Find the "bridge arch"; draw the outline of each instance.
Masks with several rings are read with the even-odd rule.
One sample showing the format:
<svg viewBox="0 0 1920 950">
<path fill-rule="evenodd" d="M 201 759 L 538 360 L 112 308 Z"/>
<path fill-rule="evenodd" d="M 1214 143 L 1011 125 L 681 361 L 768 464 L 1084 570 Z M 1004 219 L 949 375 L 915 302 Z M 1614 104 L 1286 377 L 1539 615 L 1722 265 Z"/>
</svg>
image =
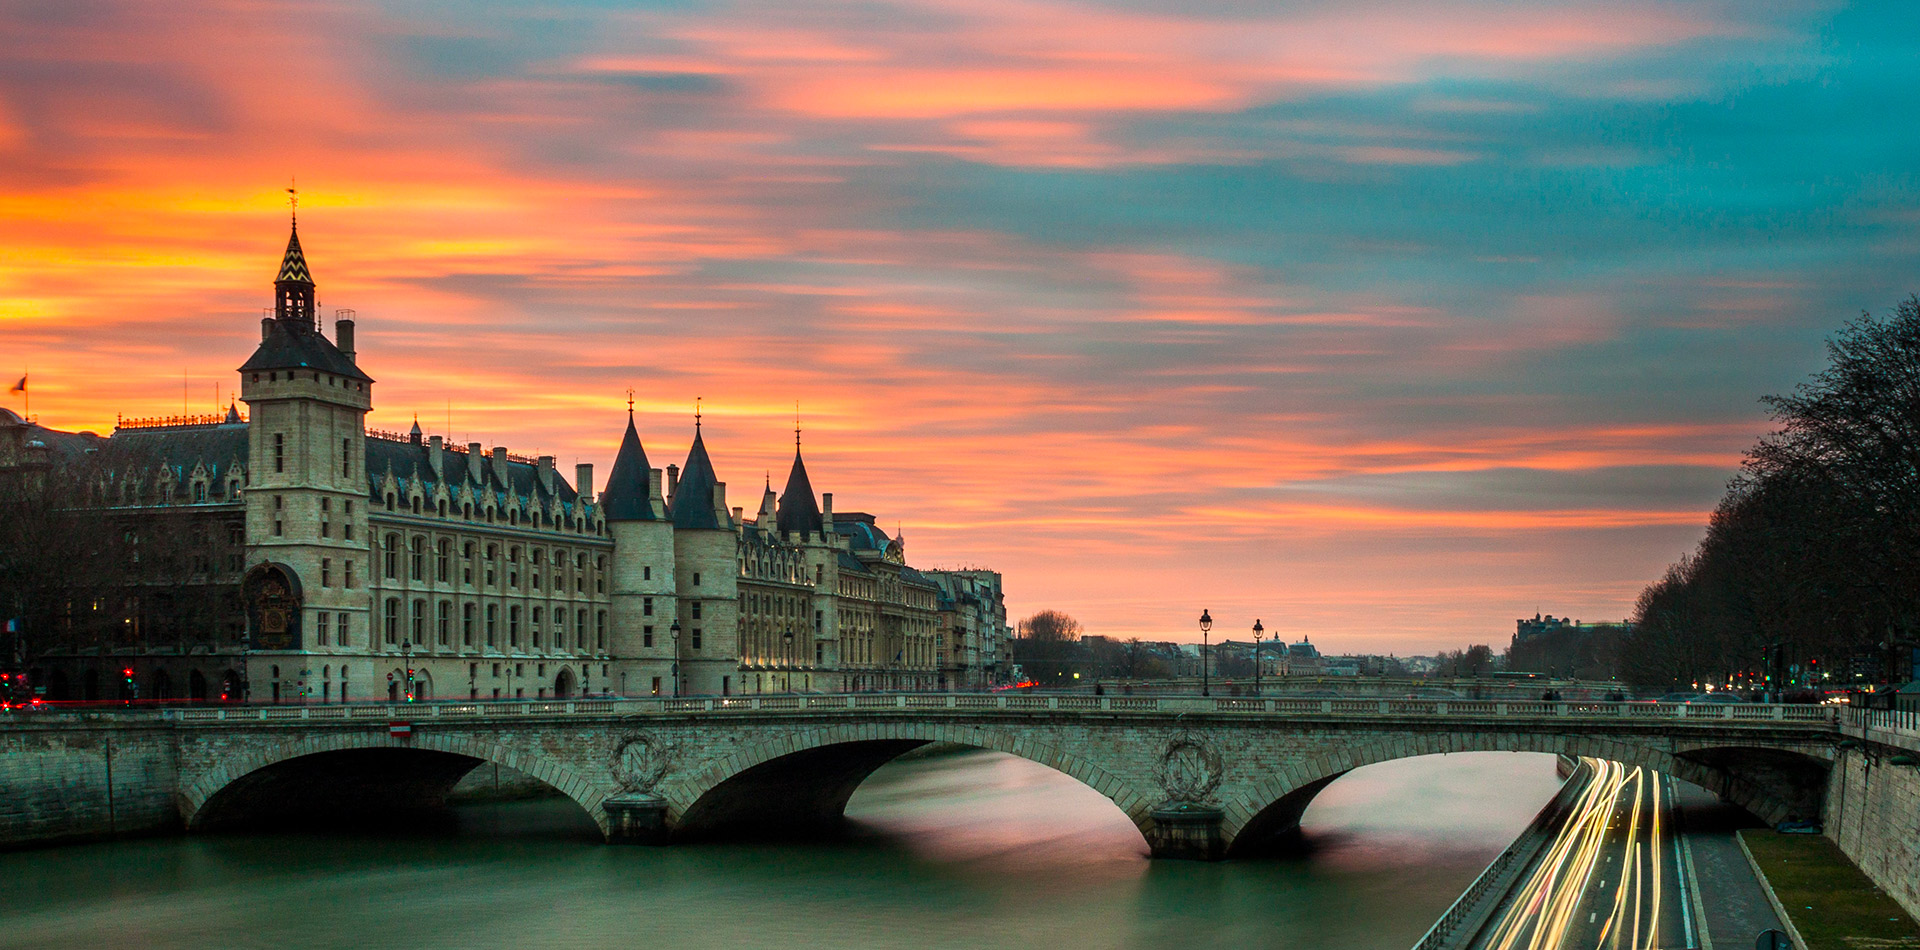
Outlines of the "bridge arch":
<svg viewBox="0 0 1920 950">
<path fill-rule="evenodd" d="M 669 820 L 676 838 L 694 838 L 742 828 L 770 829 L 783 834 L 812 834 L 838 827 L 853 791 L 879 767 L 907 752 L 930 743 L 941 742 L 1006 753 L 1054 769 L 1101 793 L 1151 842 L 1152 812 L 1157 798 L 1088 760 L 1029 734 L 1017 735 L 989 726 L 906 720 L 829 726 L 809 729 L 746 746 L 697 770 L 678 783 L 660 789 L 669 804 Z"/>
<path fill-rule="evenodd" d="M 1689 742 L 1671 749 L 1647 742 L 1601 734 L 1540 734 L 1437 730 L 1408 735 L 1329 743 L 1321 753 L 1281 764 L 1222 801 L 1222 835 L 1232 856 L 1255 854 L 1294 832 L 1311 800 L 1329 784 L 1355 769 L 1387 761 L 1428 755 L 1469 752 L 1531 752 L 1604 759 L 1657 771 L 1699 786 L 1771 823 L 1794 817 L 1818 817 L 1832 748 L 1816 743 L 1773 744 L 1730 741 Z"/>
<path fill-rule="evenodd" d="M 410 779 L 423 784 L 411 790 L 417 799 L 437 804 L 464 774 L 485 762 L 502 765 L 532 776 L 577 803 L 605 834 L 609 825 L 602 803 L 606 791 L 565 764 L 498 743 L 478 741 L 459 735 L 430 734 L 400 737 L 368 732 L 339 732 L 275 744 L 256 751 L 222 757 L 219 763 L 181 788 L 178 805 L 189 830 L 211 829 L 242 815 L 254 804 L 246 799 L 270 778 L 275 769 L 313 758 L 367 755 L 414 769 L 392 777 L 396 783 Z"/>
</svg>

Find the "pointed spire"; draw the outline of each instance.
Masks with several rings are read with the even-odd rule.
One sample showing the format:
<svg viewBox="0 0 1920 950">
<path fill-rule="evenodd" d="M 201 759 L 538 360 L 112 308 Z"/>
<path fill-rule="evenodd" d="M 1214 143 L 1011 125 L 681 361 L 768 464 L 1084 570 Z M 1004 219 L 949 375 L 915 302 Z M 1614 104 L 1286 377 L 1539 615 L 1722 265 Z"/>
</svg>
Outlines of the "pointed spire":
<svg viewBox="0 0 1920 950">
<path fill-rule="evenodd" d="M 638 435 L 630 404 L 628 424 L 600 500 L 609 521 L 634 521 L 657 520 L 658 516 L 650 503 L 650 478 L 651 466 Z"/>
<path fill-rule="evenodd" d="M 802 458 L 800 446 L 800 428 L 796 417 L 796 449 L 794 461 L 784 490 L 781 496 L 777 524 L 779 530 L 783 533 L 791 532 L 806 535 L 822 533 L 824 522 Z"/>
<path fill-rule="evenodd" d="M 417 413 L 416 411 L 409 435 L 409 440 L 412 444 L 417 445 L 421 444 L 423 440 L 423 431 L 420 426 Z"/>
<path fill-rule="evenodd" d="M 672 519 L 676 528 L 695 530 L 723 530 L 729 526 L 722 524 L 714 509 L 718 481 L 704 443 L 696 409 L 696 434 L 675 492 L 672 507 Z"/>
<path fill-rule="evenodd" d="M 229 409 L 224 420 L 227 423 L 231 424 L 238 423 L 242 421 L 237 411 L 237 401 L 230 400 Z"/>
</svg>

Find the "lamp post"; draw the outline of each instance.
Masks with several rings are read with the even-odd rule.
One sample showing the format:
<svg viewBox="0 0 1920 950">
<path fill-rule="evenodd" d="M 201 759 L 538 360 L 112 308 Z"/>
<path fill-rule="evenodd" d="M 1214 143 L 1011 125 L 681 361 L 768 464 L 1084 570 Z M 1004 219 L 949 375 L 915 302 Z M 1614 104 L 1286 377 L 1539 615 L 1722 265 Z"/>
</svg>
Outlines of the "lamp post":
<svg viewBox="0 0 1920 950">
<path fill-rule="evenodd" d="M 791 668 L 794 662 L 793 655 L 794 633 L 789 627 L 782 633 L 783 653 L 783 665 L 785 669 L 785 692 L 791 692 Z"/>
<path fill-rule="evenodd" d="M 1203 635 L 1203 647 L 1201 654 L 1203 685 L 1202 693 L 1203 697 L 1210 696 L 1210 684 L 1208 658 L 1210 642 L 1209 637 L 1213 621 L 1208 610 L 1204 609 L 1199 621 L 1199 625 Z"/>
<path fill-rule="evenodd" d="M 680 694 L 680 683 L 678 673 L 678 664 L 679 650 L 678 643 L 682 628 L 677 619 L 670 625 L 670 633 L 673 646 L 671 667 L 672 687 L 672 696 L 678 698 Z"/>
<path fill-rule="evenodd" d="M 405 701 L 409 703 L 413 702 L 415 697 L 415 672 L 411 662 L 412 645 L 409 638 L 404 638 L 402 645 L 403 662 L 405 666 Z"/>
<path fill-rule="evenodd" d="M 1255 647 L 1253 656 L 1254 660 L 1254 695 L 1259 697 L 1261 690 L 1261 642 L 1264 628 L 1260 620 L 1256 619 L 1252 629 Z"/>
</svg>

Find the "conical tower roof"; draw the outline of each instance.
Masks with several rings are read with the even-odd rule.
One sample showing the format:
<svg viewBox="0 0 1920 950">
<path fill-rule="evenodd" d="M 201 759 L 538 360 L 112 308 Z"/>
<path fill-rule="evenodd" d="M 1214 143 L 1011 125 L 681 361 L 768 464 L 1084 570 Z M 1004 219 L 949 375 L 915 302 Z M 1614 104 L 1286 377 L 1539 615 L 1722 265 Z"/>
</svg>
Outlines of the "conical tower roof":
<svg viewBox="0 0 1920 950">
<path fill-rule="evenodd" d="M 628 424 L 600 501 L 608 521 L 643 521 L 658 520 L 650 501 L 651 486 L 650 477 L 651 466 L 639 437 L 630 411 Z"/>
<path fill-rule="evenodd" d="M 779 504 L 776 526 L 783 533 L 815 534 L 822 531 L 824 522 L 797 444 L 795 458 Z"/>
<path fill-rule="evenodd" d="M 289 282 L 310 284 L 314 283 L 298 237 L 297 224 L 291 230 L 289 242 L 278 273 L 275 279 L 276 283 Z"/>
<path fill-rule="evenodd" d="M 722 524 L 714 509 L 717 480 L 699 429 L 696 426 L 696 434 L 676 489 L 672 505 L 672 519 L 676 528 L 694 530 L 723 530 L 730 526 Z"/>
</svg>

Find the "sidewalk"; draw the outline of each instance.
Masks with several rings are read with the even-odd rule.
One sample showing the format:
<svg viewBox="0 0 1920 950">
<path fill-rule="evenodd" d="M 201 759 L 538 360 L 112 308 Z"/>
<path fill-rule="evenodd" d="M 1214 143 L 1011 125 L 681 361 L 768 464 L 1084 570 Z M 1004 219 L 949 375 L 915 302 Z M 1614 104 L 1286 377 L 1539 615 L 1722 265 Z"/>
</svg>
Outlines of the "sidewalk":
<svg viewBox="0 0 1920 950">
<path fill-rule="evenodd" d="M 1676 797 L 1684 834 L 1692 851 L 1696 885 L 1699 891 L 1703 946 L 1711 945 L 1718 950 L 1748 950 L 1762 931 L 1780 928 L 1780 923 L 1735 836 L 1739 829 L 1757 827 L 1758 823 L 1741 808 L 1719 802 L 1715 796 L 1685 782 L 1675 782 Z"/>
</svg>

